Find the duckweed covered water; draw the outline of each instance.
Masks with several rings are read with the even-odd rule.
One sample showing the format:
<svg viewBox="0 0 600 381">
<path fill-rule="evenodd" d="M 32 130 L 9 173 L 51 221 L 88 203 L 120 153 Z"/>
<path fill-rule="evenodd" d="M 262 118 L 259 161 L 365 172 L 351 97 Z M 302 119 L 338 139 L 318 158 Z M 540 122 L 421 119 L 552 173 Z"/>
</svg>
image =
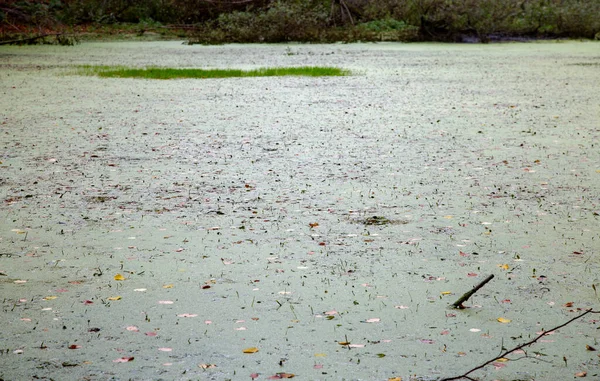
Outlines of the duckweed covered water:
<svg viewBox="0 0 600 381">
<path fill-rule="evenodd" d="M 300 380 L 385 380 L 396 377 L 427 380 L 458 375 L 561 323 L 588 308 L 599 308 L 598 224 L 600 185 L 598 43 L 579 42 L 482 45 L 401 44 L 184 46 L 174 42 L 122 43 L 87 43 L 73 47 L 0 47 L 1 208 L 0 263 L 2 290 L 0 377 L 7 380 L 41 378 L 65 379 L 214 380 L 268 379 L 283 372 Z M 596 377 L 600 358 L 585 346 L 597 347 L 598 315 L 587 316 L 526 349 L 529 358 L 493 364 L 471 375 L 480 379 L 529 380 L 568 379 L 581 372 Z M 316 78 L 285 77 L 160 81 L 72 76 L 76 65 L 118 65 L 254 69 L 258 67 L 313 65 L 342 67 L 359 74 L 346 77 Z M 496 277 L 468 301 L 469 310 L 450 310 L 447 306 L 489 274 Z"/>
</svg>

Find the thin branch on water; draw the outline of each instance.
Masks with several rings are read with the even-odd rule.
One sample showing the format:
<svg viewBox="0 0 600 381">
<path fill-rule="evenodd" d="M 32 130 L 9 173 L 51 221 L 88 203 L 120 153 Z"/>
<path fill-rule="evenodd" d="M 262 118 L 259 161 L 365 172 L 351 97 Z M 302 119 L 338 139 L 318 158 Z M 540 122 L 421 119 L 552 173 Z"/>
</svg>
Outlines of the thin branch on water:
<svg viewBox="0 0 600 381">
<path fill-rule="evenodd" d="M 600 314 L 600 309 L 599 311 L 595 311 L 591 309 L 586 310 L 586 311 L 562 324 L 542 333 L 534 339 L 520 345 L 504 352 L 496 357 L 472 369 L 461 375 L 453 377 L 448 378 L 444 378 L 438 381 L 449 381 L 462 379 L 475 380 L 472 378 L 468 375 L 477 370 L 481 369 L 490 364 L 516 351 L 533 344 L 537 342 L 541 338 L 549 333 L 557 330 L 590 313 L 596 314 Z"/>
</svg>

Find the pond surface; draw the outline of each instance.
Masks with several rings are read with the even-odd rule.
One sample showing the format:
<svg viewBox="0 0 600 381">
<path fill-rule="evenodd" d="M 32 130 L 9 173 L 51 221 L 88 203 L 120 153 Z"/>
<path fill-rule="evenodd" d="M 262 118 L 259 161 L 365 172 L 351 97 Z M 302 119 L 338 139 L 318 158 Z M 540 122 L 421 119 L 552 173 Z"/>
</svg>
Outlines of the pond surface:
<svg viewBox="0 0 600 381">
<path fill-rule="evenodd" d="M 406 44 L 186 46 L 178 42 L 84 43 L 74 47 L 0 47 L 0 197 L 0 280 L 2 288 L 0 379 L 157 380 L 262 380 L 293 375 L 299 380 L 432 380 L 459 375 L 591 308 L 599 309 L 600 267 L 600 43 L 577 42 L 475 45 Z M 589 314 L 518 353 L 470 375 L 483 380 L 532 380 L 571 379 L 580 371 L 597 378 L 600 358 L 585 346 L 598 348 L 599 316 Z M 351 69 L 352 77 L 287 77 L 160 81 L 74 76 L 74 64 L 252 69 L 267 66 L 324 65 Z M 451 311 L 448 306 L 491 273 L 496 277 L 464 304 L 471 308 Z"/>
</svg>

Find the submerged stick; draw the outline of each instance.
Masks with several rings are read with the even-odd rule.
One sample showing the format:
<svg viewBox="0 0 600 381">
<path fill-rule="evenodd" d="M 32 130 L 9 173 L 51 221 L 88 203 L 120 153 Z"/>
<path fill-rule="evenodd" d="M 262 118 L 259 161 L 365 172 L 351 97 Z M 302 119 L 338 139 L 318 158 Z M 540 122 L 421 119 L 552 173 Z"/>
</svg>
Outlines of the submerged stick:
<svg viewBox="0 0 600 381">
<path fill-rule="evenodd" d="M 464 309 L 465 307 L 461 304 L 466 301 L 476 292 L 492 279 L 494 278 L 494 277 L 493 273 L 486 278 L 478 284 L 471 290 L 464 294 L 455 302 L 452 305 L 453 308 Z"/>
</svg>

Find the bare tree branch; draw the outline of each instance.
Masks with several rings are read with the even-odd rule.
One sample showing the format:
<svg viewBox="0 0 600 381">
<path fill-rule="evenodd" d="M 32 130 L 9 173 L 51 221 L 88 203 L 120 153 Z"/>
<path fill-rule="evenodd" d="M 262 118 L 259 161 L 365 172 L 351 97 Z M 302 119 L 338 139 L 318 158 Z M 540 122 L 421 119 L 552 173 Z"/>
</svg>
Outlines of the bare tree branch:
<svg viewBox="0 0 600 381">
<path fill-rule="evenodd" d="M 49 36 L 57 36 L 61 35 L 56 33 L 54 34 L 42 34 L 32 37 L 27 38 L 19 39 L 4 41 L 0 41 L 0 45 L 8 45 L 26 43 L 34 41 Z"/>
<path fill-rule="evenodd" d="M 492 359 L 472 369 L 461 375 L 453 377 L 440 379 L 440 381 L 449 381 L 462 379 L 475 380 L 472 378 L 468 375 L 477 370 L 481 369 L 495 361 L 523 348 L 533 344 L 541 338 L 549 333 L 557 330 L 586 315 L 590 313 L 599 314 L 600 311 L 595 311 L 592 309 L 588 309 L 583 313 L 573 318 L 562 324 L 542 333 L 538 336 L 532 340 L 506 351 Z"/>
<path fill-rule="evenodd" d="M 346 11 L 352 25 L 354 25 L 354 21 L 351 13 L 347 5 L 344 0 L 339 0 L 340 5 L 343 6 L 343 7 Z"/>
</svg>

